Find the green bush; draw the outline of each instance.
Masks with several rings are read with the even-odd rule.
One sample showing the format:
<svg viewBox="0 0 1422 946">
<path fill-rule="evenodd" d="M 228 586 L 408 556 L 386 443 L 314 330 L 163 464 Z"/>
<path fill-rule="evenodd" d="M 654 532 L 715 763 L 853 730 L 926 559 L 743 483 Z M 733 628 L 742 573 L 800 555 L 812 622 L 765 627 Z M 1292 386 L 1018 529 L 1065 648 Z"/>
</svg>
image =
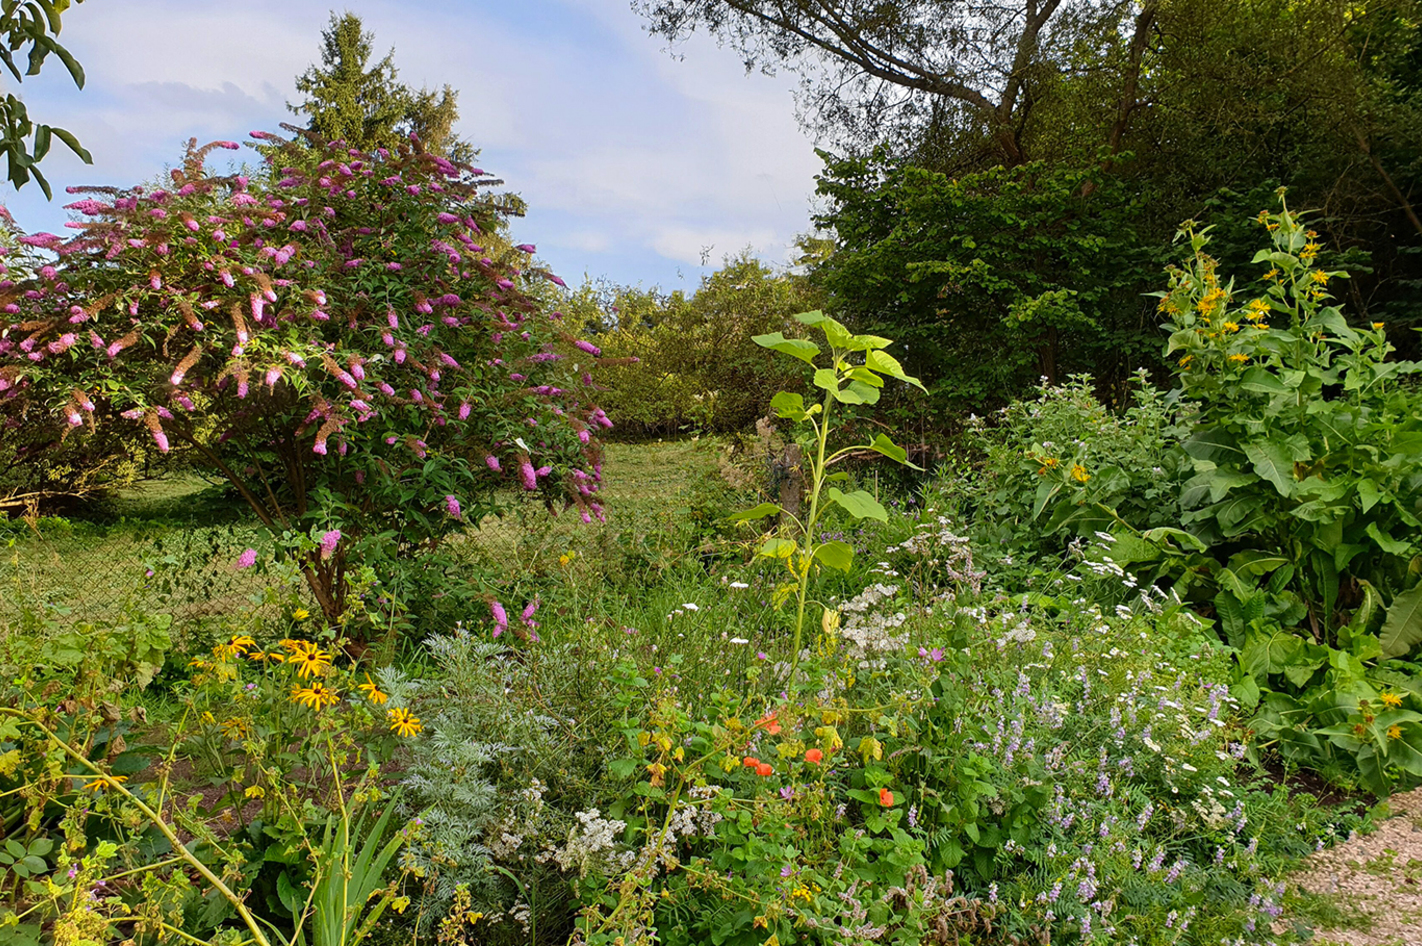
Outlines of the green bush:
<svg viewBox="0 0 1422 946">
<path fill-rule="evenodd" d="M 601 323 L 604 329 L 596 338 L 607 357 L 636 363 L 610 364 L 598 377 L 608 389 L 599 400 L 621 435 L 666 435 L 683 431 L 728 432 L 750 429 L 776 391 L 801 385 L 801 377 L 752 343 L 752 336 L 780 331 L 795 337 L 804 331 L 791 317 L 815 305 L 815 293 L 803 277 L 775 272 L 747 253 L 726 260 L 722 268 L 707 276 L 689 299 L 679 292 L 666 296 L 624 289 L 601 301 L 590 286 L 579 290 L 566 305 L 573 325 L 579 321 Z"/>
<path fill-rule="evenodd" d="M 980 420 L 970 425 L 968 443 L 983 457 L 969 488 L 982 541 L 1011 553 L 1057 558 L 1065 551 L 1068 539 L 1114 528 L 1117 516 L 1146 529 L 1178 524 L 1181 459 L 1175 449 L 1195 411 L 1168 399 L 1140 373 L 1131 394 L 1132 403 L 1122 411 L 1113 411 L 1096 397 L 1090 377 L 1079 376 L 1060 386 L 1041 386 L 1035 398 L 1015 401 L 992 417 L 991 425 Z"/>
</svg>

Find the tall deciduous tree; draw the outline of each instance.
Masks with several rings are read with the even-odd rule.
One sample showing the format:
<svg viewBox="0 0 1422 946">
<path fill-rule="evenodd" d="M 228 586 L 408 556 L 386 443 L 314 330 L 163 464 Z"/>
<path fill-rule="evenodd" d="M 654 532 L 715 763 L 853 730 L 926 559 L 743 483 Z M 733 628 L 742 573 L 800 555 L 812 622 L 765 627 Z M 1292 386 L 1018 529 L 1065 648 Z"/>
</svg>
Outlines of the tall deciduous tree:
<svg viewBox="0 0 1422 946">
<path fill-rule="evenodd" d="M 1059 64 L 1073 57 L 1085 57 L 1084 67 L 1099 71 L 1111 64 L 1117 93 L 1100 143 L 1117 147 L 1140 101 L 1138 88 L 1142 58 L 1150 39 L 1159 0 L 890 0 L 639 0 L 633 5 L 649 19 L 651 31 L 677 41 L 702 26 L 743 54 L 748 67 L 792 66 L 803 74 L 801 105 L 809 124 L 848 147 L 891 141 L 912 148 L 930 137 L 951 137 L 962 147 L 983 151 L 990 164 L 1018 165 L 1035 157 L 1028 149 L 1043 98 L 1057 89 Z"/>
</svg>

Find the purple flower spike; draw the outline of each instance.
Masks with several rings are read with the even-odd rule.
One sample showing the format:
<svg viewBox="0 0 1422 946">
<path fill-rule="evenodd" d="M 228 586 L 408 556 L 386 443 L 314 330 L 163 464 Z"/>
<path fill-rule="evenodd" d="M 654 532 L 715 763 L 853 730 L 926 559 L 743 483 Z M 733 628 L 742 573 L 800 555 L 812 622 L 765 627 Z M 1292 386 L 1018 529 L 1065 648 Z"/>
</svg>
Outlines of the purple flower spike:
<svg viewBox="0 0 1422 946">
<path fill-rule="evenodd" d="M 524 488 L 529 491 L 537 489 L 536 472 L 531 463 L 525 458 L 520 465 L 520 472 Z"/>
<path fill-rule="evenodd" d="M 237 560 L 235 567 L 238 569 L 244 569 L 254 566 L 257 555 L 256 550 L 252 548 L 247 548 L 242 552 Z"/>
<path fill-rule="evenodd" d="M 495 625 L 495 630 L 492 637 L 497 638 L 508 628 L 508 617 L 503 605 L 497 599 L 490 602 L 490 609 Z"/>
<path fill-rule="evenodd" d="M 492 471 L 499 472 L 501 469 L 499 461 L 494 455 L 487 455 L 485 461 L 487 465 Z"/>
<path fill-rule="evenodd" d="M 445 498 L 445 504 L 446 510 L 451 517 L 455 519 L 460 519 L 462 515 L 460 504 L 457 498 L 453 495 L 447 495 Z"/>
<path fill-rule="evenodd" d="M 338 528 L 324 533 L 320 541 L 321 555 L 322 559 L 329 558 L 336 548 L 342 537 L 342 532 Z"/>
</svg>

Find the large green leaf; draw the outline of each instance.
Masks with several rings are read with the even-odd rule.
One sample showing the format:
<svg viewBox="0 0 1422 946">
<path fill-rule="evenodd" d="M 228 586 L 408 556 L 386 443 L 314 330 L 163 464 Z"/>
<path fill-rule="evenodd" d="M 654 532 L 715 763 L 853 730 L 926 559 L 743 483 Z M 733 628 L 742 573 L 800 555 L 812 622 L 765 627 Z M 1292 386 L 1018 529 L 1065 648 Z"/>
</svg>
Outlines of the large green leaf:
<svg viewBox="0 0 1422 946">
<path fill-rule="evenodd" d="M 830 541 L 819 546 L 814 551 L 813 558 L 823 562 L 830 567 L 844 571 L 848 571 L 852 565 L 854 554 L 853 547 L 841 541 Z"/>
<path fill-rule="evenodd" d="M 1385 658 L 1405 656 L 1417 643 L 1422 642 L 1422 583 L 1397 595 L 1389 607 L 1379 637 Z"/>
<path fill-rule="evenodd" d="M 1247 633 L 1240 657 L 1243 666 L 1258 679 L 1272 673 L 1283 673 L 1303 658 L 1303 639 L 1281 628 L 1272 628 L 1265 630 L 1252 630 Z"/>
<path fill-rule="evenodd" d="M 1293 460 L 1288 449 L 1281 444 L 1271 441 L 1263 443 L 1252 443 L 1245 445 L 1244 452 L 1253 465 L 1254 472 L 1272 484 L 1281 496 L 1287 497 L 1291 495 L 1296 482 L 1293 473 Z"/>
<path fill-rule="evenodd" d="M 887 522 L 888 518 L 885 508 L 868 492 L 861 490 L 846 494 L 836 487 L 832 487 L 826 492 L 830 499 L 850 513 L 854 518 L 859 519 L 869 518 Z"/>
<path fill-rule="evenodd" d="M 1245 459 L 1244 451 L 1233 434 L 1219 427 L 1198 431 L 1181 445 L 1186 454 L 1195 460 L 1206 460 L 1218 463 L 1242 463 Z"/>
<path fill-rule="evenodd" d="M 792 420 L 798 422 L 803 421 L 808 415 L 805 408 L 802 395 L 783 391 L 778 393 L 771 399 L 770 408 L 775 411 L 778 417 Z"/>
<path fill-rule="evenodd" d="M 908 461 L 906 449 L 896 444 L 886 435 L 881 433 L 875 437 L 874 441 L 865 447 L 916 470 L 921 470 L 922 468 Z"/>
<path fill-rule="evenodd" d="M 827 391 L 836 391 L 839 387 L 839 379 L 838 374 L 833 368 L 819 368 L 814 372 L 813 379 L 813 385 Z"/>
<path fill-rule="evenodd" d="M 786 539 L 775 537 L 770 537 L 765 540 L 760 547 L 757 554 L 761 556 L 775 558 L 788 558 L 794 553 L 796 546 L 794 542 Z"/>
<path fill-rule="evenodd" d="M 1249 484 L 1259 480 L 1256 475 L 1245 470 L 1212 467 L 1199 472 L 1182 485 L 1181 502 L 1187 508 L 1205 504 L 1207 495 L 1210 503 L 1221 502 L 1232 488 Z"/>
<path fill-rule="evenodd" d="M 1396 539 L 1391 535 L 1381 531 L 1375 522 L 1369 522 L 1365 531 L 1383 551 L 1393 555 L 1405 555 L 1411 548 L 1411 543 Z"/>
<path fill-rule="evenodd" d="M 755 336 L 751 339 L 758 345 L 790 355 L 809 364 L 813 364 L 814 360 L 820 353 L 819 347 L 809 340 L 799 339 L 786 339 L 780 331 L 768 334 Z"/>
<path fill-rule="evenodd" d="M 1038 487 L 1031 518 L 1035 521 L 1042 513 L 1046 506 L 1062 489 L 1062 484 L 1058 482 L 1055 483 L 1044 479 Z"/>
<path fill-rule="evenodd" d="M 778 514 L 781 510 L 779 506 L 773 503 L 762 503 L 751 509 L 737 513 L 729 517 L 729 521 L 736 522 L 755 520 Z"/>
<path fill-rule="evenodd" d="M 1167 540 L 1172 539 L 1179 543 L 1182 547 L 1202 552 L 1207 550 L 1208 546 L 1196 536 L 1182 530 L 1171 527 L 1159 527 L 1142 532 L 1141 537 L 1146 540 L 1155 543 L 1165 544 Z"/>
<path fill-rule="evenodd" d="M 916 386 L 922 390 L 926 390 L 917 378 L 907 375 L 898 361 L 892 356 L 882 351 L 874 350 L 867 353 L 865 367 L 880 374 L 887 375 L 896 379 Z"/>
<path fill-rule="evenodd" d="M 1256 366 L 1245 372 L 1239 383 L 1239 387 L 1245 390 L 1261 393 L 1276 394 L 1289 393 L 1289 388 L 1274 374 L 1265 368 Z"/>
<path fill-rule="evenodd" d="M 861 381 L 851 380 L 847 387 L 835 390 L 832 392 L 836 400 L 848 404 L 868 404 L 872 405 L 878 402 L 880 395 L 879 389 L 865 384 Z"/>
</svg>

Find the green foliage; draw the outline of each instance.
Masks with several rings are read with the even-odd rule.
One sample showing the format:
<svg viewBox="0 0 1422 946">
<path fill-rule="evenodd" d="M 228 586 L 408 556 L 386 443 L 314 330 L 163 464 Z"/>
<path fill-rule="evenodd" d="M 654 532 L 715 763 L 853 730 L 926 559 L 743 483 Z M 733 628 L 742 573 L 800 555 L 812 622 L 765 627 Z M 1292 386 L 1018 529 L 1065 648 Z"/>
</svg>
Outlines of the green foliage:
<svg viewBox="0 0 1422 946">
<path fill-rule="evenodd" d="M 85 76 L 82 66 L 56 39 L 62 28 L 62 16 L 71 7 L 71 0 L 13 0 L 0 7 L 0 61 L 18 83 L 25 77 L 38 75 L 50 54 L 60 59 L 76 86 L 83 89 Z M 52 196 L 50 185 L 36 166 L 51 150 L 54 139 L 58 139 L 86 164 L 92 164 L 92 157 L 71 132 L 32 120 L 23 101 L 10 92 L 0 103 L 0 151 L 7 159 L 7 178 L 18 190 L 33 177 L 47 198 Z M 28 64 L 22 75 L 15 54 L 27 47 Z M 9 213 L 3 215 L 9 223 Z"/>
<path fill-rule="evenodd" d="M 1422 399 L 1405 379 L 1422 365 L 1391 359 L 1384 324 L 1353 328 L 1329 295 L 1329 283 L 1348 274 L 1319 268 L 1317 235 L 1287 209 L 1259 215 L 1272 240 L 1252 261 L 1267 268 L 1264 293 L 1240 306 L 1207 254 L 1207 235 L 1185 228 L 1194 256 L 1188 268 L 1176 271 L 1161 302 L 1184 396 L 1200 404 L 1198 420 L 1182 447 L 1195 469 L 1181 491 L 1185 526 L 1210 547 L 1212 563 L 1200 569 L 1187 557 L 1179 591 L 1190 598 L 1212 595 L 1227 640 L 1240 649 L 1241 687 L 1264 695 L 1257 726 L 1276 739 L 1287 756 L 1319 766 L 1351 761 L 1370 790 L 1385 794 L 1395 778 L 1422 778 L 1422 728 L 1394 695 L 1388 713 L 1377 710 L 1384 684 L 1373 668 L 1377 660 L 1405 656 L 1419 640 L 1414 536 L 1422 509 Z"/>
<path fill-rule="evenodd" d="M 1141 333 L 1141 292 L 1148 283 L 1158 253 L 1136 230 L 1137 210 L 1122 182 L 1093 173 L 1036 164 L 985 171 L 960 177 L 896 163 L 881 154 L 871 159 L 827 159 L 818 187 L 830 206 L 815 222 L 837 234 L 838 250 L 816 269 L 816 276 L 848 320 L 861 330 L 891 334 L 904 344 L 906 364 L 926 381 L 935 406 L 964 413 L 1003 403 L 1043 376 L 1052 384 L 1074 373 L 1092 372 L 1105 384 L 1120 387 L 1139 365 L 1154 365 L 1153 341 Z M 1097 189 L 1088 197 L 1082 190 L 1088 183 Z"/>
<path fill-rule="evenodd" d="M 1422 776 L 1412 670 L 1402 661 L 1422 639 L 1422 610 L 1414 534 L 1422 509 L 1422 400 L 1408 378 L 1419 365 L 1392 359 L 1384 325 L 1350 326 L 1327 288 L 1348 275 L 1319 265 L 1325 250 L 1298 216 L 1286 210 L 1260 216 L 1272 243 L 1251 261 L 1263 271 L 1259 280 L 1236 285 L 1206 253 L 1208 234 L 1186 226 L 1193 258 L 1158 295 L 1181 388 L 1170 407 L 1154 393 L 1118 418 L 1103 410 L 1083 385 L 1010 406 L 1001 425 L 985 432 L 986 468 L 973 485 L 977 533 L 1042 570 L 1064 551 L 1057 532 L 1074 532 L 1080 586 L 1103 604 L 1117 604 L 1139 587 L 1158 585 L 1216 622 L 1221 640 L 1235 650 L 1232 690 L 1256 715 L 1251 725 L 1286 759 L 1382 794 Z"/>
<path fill-rule="evenodd" d="M 726 260 L 722 268 L 704 278 L 690 299 L 680 292 L 664 295 L 632 289 L 598 291 L 587 284 L 560 303 L 571 326 L 594 331 L 606 357 L 627 363 L 611 363 L 598 377 L 607 389 L 600 402 L 624 435 L 668 435 L 689 429 L 706 433 L 742 431 L 752 426 L 775 391 L 795 387 L 802 381 L 797 371 L 772 358 L 750 341 L 754 335 L 779 331 L 793 335 L 805 331 L 791 316 L 815 305 L 815 293 L 803 277 L 775 272 L 745 252 Z"/>
<path fill-rule="evenodd" d="M 296 90 L 307 97 L 300 103 L 287 106 L 294 114 L 310 116 L 307 129 L 325 141 L 344 141 L 348 146 L 368 153 L 380 148 L 393 149 L 413 135 L 420 140 L 424 149 L 457 162 L 470 162 L 478 152 L 452 132 L 458 119 L 457 92 L 446 84 L 438 95 L 425 87 L 416 92 L 399 82 L 392 51 L 372 66 L 373 34 L 364 30 L 360 17 L 348 11 L 338 15 L 332 12 L 328 28 L 322 32 L 321 65 L 313 65 L 296 80 Z"/>
<path fill-rule="evenodd" d="M 1096 398 L 1089 377 L 1077 377 L 1060 386 L 1042 386 L 1036 398 L 1013 401 L 988 423 L 970 424 L 970 443 L 983 457 L 969 489 L 979 523 L 978 537 L 1007 552 L 1051 559 L 1066 551 L 1067 539 L 1114 529 L 1119 518 L 1148 529 L 1178 525 L 1181 458 L 1174 449 L 1190 421 L 1194 410 L 1170 403 L 1141 373 L 1126 410 L 1114 412 Z"/>
</svg>

